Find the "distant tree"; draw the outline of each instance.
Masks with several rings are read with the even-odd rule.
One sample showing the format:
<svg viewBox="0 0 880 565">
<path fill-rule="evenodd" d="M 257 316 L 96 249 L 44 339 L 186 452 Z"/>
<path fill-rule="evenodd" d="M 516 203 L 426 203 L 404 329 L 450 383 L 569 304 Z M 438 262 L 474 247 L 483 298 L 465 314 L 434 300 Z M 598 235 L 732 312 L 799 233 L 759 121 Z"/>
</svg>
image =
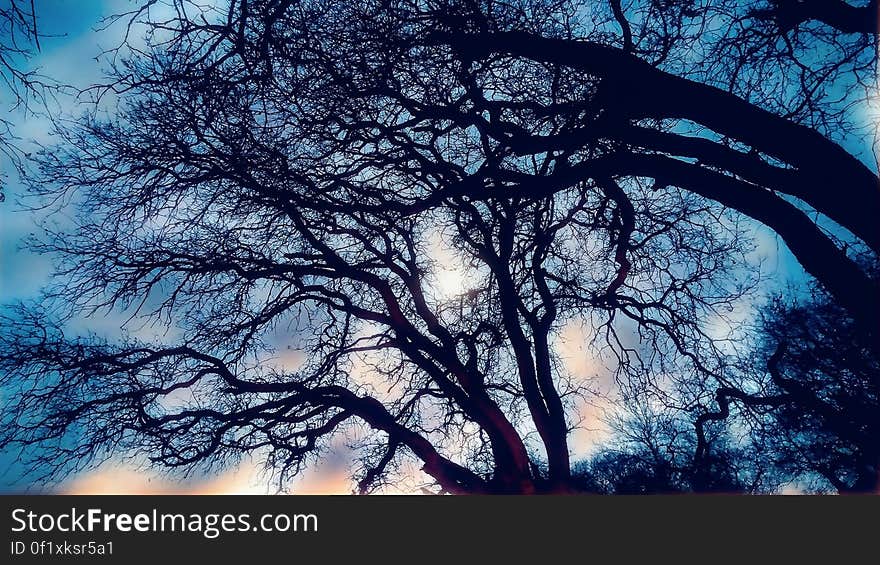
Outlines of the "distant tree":
<svg viewBox="0 0 880 565">
<path fill-rule="evenodd" d="M 627 410 L 612 417 L 612 440 L 591 456 L 575 465 L 575 477 L 580 480 L 584 490 L 607 494 L 731 493 L 767 493 L 776 490 L 783 475 L 778 472 L 772 460 L 772 452 L 757 442 L 737 440 L 725 426 L 715 426 L 702 432 L 711 454 L 700 461 L 694 458 L 697 442 L 695 429 L 686 412 L 671 407 L 651 406 L 643 399 L 631 402 Z"/>
<path fill-rule="evenodd" d="M 20 305 L 4 321 L 0 374 L 6 394 L 0 445 L 23 448 L 43 475 L 62 474 L 118 450 L 139 450 L 165 466 L 186 466 L 263 450 L 282 478 L 296 472 L 336 434 L 361 421 L 372 428 L 362 445 L 361 491 L 380 485 L 403 457 L 414 457 L 439 490 L 447 492 L 572 492 L 585 484 L 572 474 L 570 434 L 577 417 L 573 398 L 583 392 L 552 347 L 562 325 L 572 318 L 588 319 L 623 386 L 651 389 L 658 374 L 717 384 L 722 404 L 730 388 L 728 355 L 707 328 L 754 286 L 747 217 L 771 227 L 852 322 L 854 344 L 875 347 L 880 299 L 877 284 L 851 255 L 880 251 L 878 176 L 840 145 L 853 125 L 847 110 L 861 99 L 876 56 L 874 31 L 848 29 L 818 11 L 781 25 L 783 3 L 609 2 L 372 2 L 234 1 L 221 11 L 173 1 L 177 16 L 149 22 L 148 46 L 119 59 L 103 90 L 119 96 L 118 109 L 108 120 L 94 114 L 58 129 L 60 144 L 41 152 L 31 191 L 47 205 L 76 202 L 76 224 L 33 244 L 59 260 L 58 276 L 39 307 Z M 180 332 L 174 343 L 68 336 L 67 320 L 100 309 L 149 315 Z M 655 489 L 725 490 L 739 481 L 711 450 L 704 424 L 727 416 L 698 415 L 692 464 L 700 477 L 664 477 Z M 268 362 L 269 332 L 284 331 L 308 357 L 298 368 Z M 460 264 L 465 281 L 451 294 L 440 289 L 437 239 Z M 835 238 L 815 219 L 817 212 L 849 233 Z M 686 411 L 703 406 L 696 398 L 685 398 Z"/>
<path fill-rule="evenodd" d="M 838 492 L 880 492 L 880 360 L 875 349 L 866 347 L 856 339 L 853 322 L 825 292 L 813 287 L 811 295 L 804 299 L 792 301 L 777 300 L 766 316 L 767 348 L 774 353 L 770 373 L 772 385 L 789 399 L 773 415 L 771 437 L 775 438 L 779 462 L 794 474 L 812 474 L 821 476 Z"/>
<path fill-rule="evenodd" d="M 877 434 L 880 421 L 880 362 L 876 349 L 860 341 L 854 320 L 823 290 L 814 283 L 805 296 L 776 296 L 762 314 L 760 325 L 754 335 L 759 343 L 742 364 L 745 377 L 715 391 L 714 399 L 718 409 L 703 412 L 696 420 L 698 441 L 695 462 L 715 451 L 705 438 L 703 428 L 708 425 L 736 425 L 752 431 L 752 438 L 766 445 L 773 458 L 762 467 L 779 469 L 791 480 L 821 491 L 880 493 L 880 441 Z M 866 270 L 876 276 L 876 267 L 867 266 Z M 755 363 L 755 359 L 766 359 L 766 364 Z"/>
</svg>

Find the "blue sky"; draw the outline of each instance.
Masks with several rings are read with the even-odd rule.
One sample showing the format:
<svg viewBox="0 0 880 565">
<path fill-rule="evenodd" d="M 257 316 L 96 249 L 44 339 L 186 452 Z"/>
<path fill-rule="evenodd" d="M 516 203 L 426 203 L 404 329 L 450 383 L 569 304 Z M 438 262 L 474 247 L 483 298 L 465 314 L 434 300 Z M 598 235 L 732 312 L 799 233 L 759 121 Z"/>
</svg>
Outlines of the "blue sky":
<svg viewBox="0 0 880 565">
<path fill-rule="evenodd" d="M 36 68 L 46 75 L 79 86 L 85 86 L 95 81 L 100 75 L 101 65 L 94 59 L 102 49 L 93 30 L 107 9 L 107 3 L 95 0 L 74 1 L 44 0 L 38 3 L 40 32 L 47 36 L 41 40 L 42 51 L 28 61 L 22 61 L 27 68 Z M 4 160 L 1 167 L 7 178 L 6 201 L 0 204 L 0 297 L 5 301 L 33 297 L 51 269 L 48 261 L 19 249 L 23 238 L 33 231 L 38 217 L 23 209 L 19 201 L 23 191 L 9 162 Z M 26 149 L 32 139 L 49 143 L 49 122 L 38 115 L 19 110 L 12 113 L 11 120 L 17 124 L 15 132 Z M 59 109 L 66 112 L 75 112 L 76 102 L 62 97 L 58 102 Z M 0 92 L 0 106 L 7 108 L 10 99 L 9 93 Z M 124 3 L 114 2 L 118 7 Z"/>
<path fill-rule="evenodd" d="M 101 64 L 94 59 L 109 43 L 112 35 L 93 33 L 102 15 L 108 13 L 108 6 L 118 9 L 129 7 L 128 2 L 88 0 L 42 0 L 37 3 L 40 32 L 47 37 L 41 39 L 41 51 L 28 61 L 22 61 L 25 68 L 38 69 L 47 76 L 81 87 L 93 83 L 101 74 Z M 6 199 L 0 206 L 0 303 L 34 298 L 50 273 L 51 265 L 48 258 L 34 255 L 21 248 L 24 240 L 29 233 L 36 232 L 38 221 L 55 221 L 24 209 L 20 200 L 24 191 L 9 162 L 4 158 L 0 163 L 7 182 L 5 189 Z M 15 132 L 25 150 L 32 146 L 32 141 L 51 142 L 48 121 L 40 115 L 17 110 L 9 118 L 16 124 Z M 14 464 L 12 453 L 0 453 L 0 490 L 16 490 L 22 483 L 21 468 Z M 68 98 L 59 98 L 56 110 L 71 113 L 76 113 L 76 102 Z M 0 91 L 0 107 L 6 112 L 10 101 L 9 92 Z"/>
</svg>

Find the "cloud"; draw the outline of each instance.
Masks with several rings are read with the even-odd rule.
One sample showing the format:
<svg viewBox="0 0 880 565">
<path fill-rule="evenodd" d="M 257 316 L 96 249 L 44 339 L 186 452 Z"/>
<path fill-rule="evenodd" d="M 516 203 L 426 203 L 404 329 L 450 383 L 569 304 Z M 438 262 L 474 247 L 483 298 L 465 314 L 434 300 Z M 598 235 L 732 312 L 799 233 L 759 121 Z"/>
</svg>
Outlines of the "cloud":
<svg viewBox="0 0 880 565">
<path fill-rule="evenodd" d="M 117 462 L 109 463 L 75 478 L 60 488 L 60 494 L 81 495 L 229 495 L 270 494 L 274 492 L 265 479 L 265 474 L 259 466 L 251 462 L 244 462 L 239 466 L 212 477 L 192 480 L 177 481 L 139 466 Z M 304 475 L 295 481 L 291 491 L 296 494 L 351 494 L 353 485 L 346 470 L 336 465 L 318 465 L 307 470 Z"/>
<path fill-rule="evenodd" d="M 582 386 L 596 393 L 578 396 L 574 408 L 575 417 L 579 419 L 569 440 L 570 448 L 577 457 L 586 456 L 611 435 L 606 419 L 607 412 L 612 406 L 612 399 L 617 393 L 617 386 L 611 373 L 594 352 L 590 346 L 593 336 L 593 330 L 585 320 L 571 319 L 564 324 L 554 344 L 556 350 L 575 385 Z"/>
<path fill-rule="evenodd" d="M 83 495 L 88 494 L 120 494 L 153 495 L 170 494 L 174 495 L 193 494 L 264 494 L 266 490 L 265 485 L 259 486 L 252 481 L 256 469 L 248 464 L 208 479 L 189 481 L 175 481 L 143 468 L 118 462 L 112 462 L 77 477 L 60 489 L 61 494 Z"/>
</svg>

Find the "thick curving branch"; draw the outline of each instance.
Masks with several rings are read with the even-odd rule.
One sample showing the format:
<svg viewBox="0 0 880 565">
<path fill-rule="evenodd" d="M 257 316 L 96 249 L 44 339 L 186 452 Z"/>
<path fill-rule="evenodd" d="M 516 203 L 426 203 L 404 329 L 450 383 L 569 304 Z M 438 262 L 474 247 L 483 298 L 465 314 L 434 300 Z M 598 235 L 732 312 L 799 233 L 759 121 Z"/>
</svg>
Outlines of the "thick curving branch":
<svg viewBox="0 0 880 565">
<path fill-rule="evenodd" d="M 880 252 L 880 227 L 875 220 L 880 214 L 880 178 L 864 164 L 840 146 L 809 127 L 787 120 L 714 86 L 696 82 L 664 72 L 620 49 L 590 42 L 548 38 L 522 32 L 499 32 L 485 35 L 442 33 L 434 34 L 433 41 L 450 44 L 468 56 L 478 58 L 500 53 L 568 66 L 602 78 L 606 89 L 605 101 L 610 114 L 619 116 L 621 120 L 645 118 L 690 120 L 747 145 L 760 152 L 773 157 L 809 175 L 814 181 L 804 185 L 799 196 L 820 212 L 839 219 L 843 226 L 865 242 L 876 252 Z"/>
</svg>

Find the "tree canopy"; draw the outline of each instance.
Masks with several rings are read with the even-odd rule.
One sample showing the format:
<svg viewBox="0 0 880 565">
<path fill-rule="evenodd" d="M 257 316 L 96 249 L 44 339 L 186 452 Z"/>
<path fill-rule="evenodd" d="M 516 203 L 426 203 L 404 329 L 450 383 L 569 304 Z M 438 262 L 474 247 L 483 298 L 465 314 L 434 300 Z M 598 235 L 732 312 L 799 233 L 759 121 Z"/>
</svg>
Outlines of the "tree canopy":
<svg viewBox="0 0 880 565">
<path fill-rule="evenodd" d="M 732 490 L 755 492 L 812 476 L 837 490 L 876 490 L 878 478 L 878 276 L 880 185 L 875 164 L 852 149 L 871 135 L 859 114 L 876 94 L 877 3 L 645 0 L 594 2 L 571 0 L 460 1 L 234 0 L 216 9 L 176 0 L 158 15 L 153 1 L 119 18 L 132 29 L 147 30 L 145 43 L 120 47 L 104 83 L 94 86 L 95 107 L 79 119 L 57 121 L 57 142 L 36 155 L 28 179 L 33 198 L 51 209 L 75 209 L 75 219 L 31 243 L 57 260 L 57 274 L 39 304 L 9 306 L 1 333 L 0 380 L 5 391 L 0 446 L 21 448 L 42 478 L 56 477 L 118 452 L 142 452 L 157 464 L 181 468 L 260 452 L 284 484 L 341 433 L 357 443 L 361 462 L 353 470 L 362 493 L 384 485 L 405 460 L 416 460 L 433 490 L 452 493 L 625 492 Z M 620 388 L 614 406 L 635 416 L 618 418 L 616 444 L 580 464 L 570 438 L 581 423 L 579 405 L 599 392 L 567 366 L 557 347 L 561 328 L 574 320 L 589 325 L 590 346 Z M 754 257 L 756 225 L 775 232 L 809 277 L 810 298 L 778 297 L 761 320 L 738 327 L 730 314 L 761 294 L 762 272 Z M 110 310 L 166 329 L 163 337 L 71 335 L 72 318 Z"/>
</svg>

